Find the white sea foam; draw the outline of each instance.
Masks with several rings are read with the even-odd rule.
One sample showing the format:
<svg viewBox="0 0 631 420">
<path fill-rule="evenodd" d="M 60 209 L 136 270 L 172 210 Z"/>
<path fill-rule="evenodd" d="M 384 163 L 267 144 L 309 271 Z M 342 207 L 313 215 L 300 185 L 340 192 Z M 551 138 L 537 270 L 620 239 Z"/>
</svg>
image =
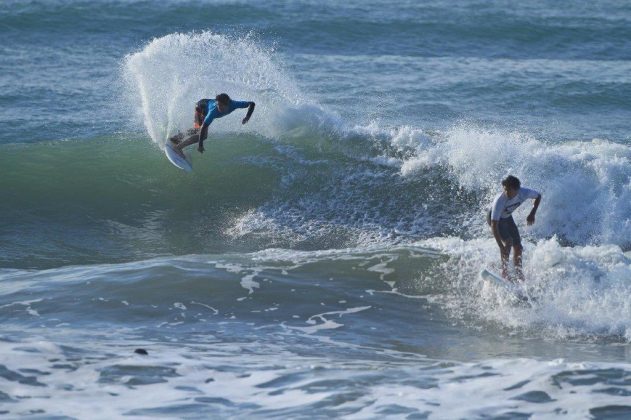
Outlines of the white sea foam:
<svg viewBox="0 0 631 420">
<path fill-rule="evenodd" d="M 480 317 L 483 321 L 495 323 L 514 330 L 524 330 L 528 334 L 543 334 L 554 338 L 590 337 L 597 339 L 631 341 L 631 303 L 628 298 L 631 293 L 631 260 L 617 245 L 563 247 L 555 238 L 525 244 L 524 260 L 525 288 L 534 299 L 533 307 L 515 306 L 513 301 L 500 290 L 485 283 L 478 274 L 482 268 L 497 266 L 499 261 L 499 252 L 495 243 L 491 238 L 479 239 L 467 241 L 459 238 L 441 238 L 418 242 L 423 246 L 433 246 L 451 257 L 444 269 L 454 288 L 454 293 L 448 303 L 456 313 L 462 313 L 463 307 Z M 455 291 L 460 290 L 462 295 Z"/>
<path fill-rule="evenodd" d="M 557 144 L 538 140 L 522 133 L 483 128 L 469 124 L 461 124 L 444 133 L 429 148 L 426 142 L 420 141 L 413 156 L 402 162 L 401 171 L 404 176 L 412 176 L 418 169 L 432 167 L 446 167 L 460 186 L 468 190 L 477 192 L 484 197 L 483 203 L 489 206 L 494 195 L 501 191 L 500 180 L 509 173 L 522 179 L 522 183 L 543 193 L 543 202 L 537 215 L 538 219 L 532 230 L 535 236 L 544 237 L 556 234 L 574 243 L 585 245 L 605 242 L 629 247 L 631 235 L 631 150 L 629 146 L 598 139 L 587 141 L 574 141 Z M 393 144 L 400 144 L 399 140 L 393 139 Z"/>
<path fill-rule="evenodd" d="M 566 243 L 579 245 L 616 244 L 627 250 L 631 245 L 631 150 L 629 146 L 600 139 L 557 143 L 537 139 L 526 133 L 463 123 L 443 132 L 429 135 L 422 130 L 408 126 L 384 129 L 377 124 L 351 127 L 338 121 L 329 123 L 338 135 L 330 141 L 339 145 L 337 152 L 363 163 L 355 166 L 336 166 L 335 162 L 318 161 L 331 175 L 330 184 L 324 183 L 320 189 L 336 193 L 316 193 L 301 199 L 299 205 L 281 200 L 240 215 L 227 233 L 236 237 L 250 234 L 267 235 L 294 244 L 320 237 L 331 237 L 336 225 L 348 229 L 357 244 L 393 243 L 392 233 L 399 230 L 392 220 L 393 211 L 380 201 L 370 208 L 365 204 L 370 199 L 357 196 L 358 187 L 380 191 L 390 187 L 402 190 L 406 182 L 417 177 L 425 179 L 434 172 L 446 175 L 452 184 L 445 186 L 445 191 L 417 198 L 418 190 L 398 198 L 400 206 L 408 205 L 409 200 L 419 199 L 419 205 L 436 207 L 449 206 L 450 188 L 459 189 L 477 197 L 477 204 L 453 210 L 467 216 L 474 235 L 486 230 L 484 213 L 501 189 L 500 180 L 509 174 L 519 176 L 523 185 L 541 191 L 543 198 L 535 225 L 521 231 L 525 236 L 538 239 L 556 236 Z M 295 165 L 282 180 L 288 197 L 292 196 L 292 187 L 299 188 L 314 176 L 303 165 Z M 408 220 L 410 215 L 400 214 L 404 233 L 418 235 L 434 215 L 418 210 L 413 220 Z M 531 206 L 527 203 L 515 212 L 516 220 L 524 219 Z M 337 209 L 335 224 L 328 223 L 330 216 L 320 217 L 332 208 Z M 354 212 L 363 215 L 361 224 L 343 216 Z M 364 147 L 355 147 L 346 142 L 350 139 L 358 140 Z"/>
<path fill-rule="evenodd" d="M 413 355 L 399 361 L 345 360 L 337 358 L 300 356 L 280 346 L 255 343 L 216 343 L 212 345 L 140 343 L 148 352 L 148 356 L 136 355 L 128 344 L 108 343 L 107 350 L 87 343 L 81 348 L 62 347 L 50 341 L 35 340 L 20 343 L 0 342 L 0 363 L 4 368 L 0 382 L 3 397 L 12 399 L 2 407 L 10 417 L 38 413 L 48 416 L 84 417 L 88 411 L 91 418 L 104 419 L 133 414 L 142 418 L 154 417 L 158 413 L 179 417 L 193 413 L 197 416 L 300 416 L 318 413 L 359 418 L 399 416 L 403 413 L 428 415 L 432 418 L 470 418 L 482 415 L 491 417 L 518 413 L 547 417 L 564 413 L 571 417 L 589 417 L 597 409 L 628 406 L 629 385 L 626 379 L 631 369 L 628 364 L 568 362 L 562 359 L 543 361 L 528 359 L 490 359 L 472 363 L 436 361 Z"/>
</svg>

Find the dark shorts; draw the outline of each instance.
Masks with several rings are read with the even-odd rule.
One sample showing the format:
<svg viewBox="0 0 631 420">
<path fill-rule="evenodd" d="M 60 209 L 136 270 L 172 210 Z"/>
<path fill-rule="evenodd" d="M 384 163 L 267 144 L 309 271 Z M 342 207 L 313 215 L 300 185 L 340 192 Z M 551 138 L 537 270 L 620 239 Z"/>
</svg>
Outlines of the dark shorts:
<svg viewBox="0 0 631 420">
<path fill-rule="evenodd" d="M 499 233 L 501 238 L 504 243 L 510 246 L 521 246 L 521 240 L 519 232 L 517 227 L 512 216 L 506 218 L 501 218 L 498 223 L 498 227 Z M 487 221 L 490 225 L 491 222 L 490 217 L 490 210 L 487 217 Z"/>
<path fill-rule="evenodd" d="M 209 99 L 202 99 L 196 103 L 195 109 L 194 120 L 194 128 L 201 128 L 204 120 L 208 112 L 208 107 Z"/>
</svg>

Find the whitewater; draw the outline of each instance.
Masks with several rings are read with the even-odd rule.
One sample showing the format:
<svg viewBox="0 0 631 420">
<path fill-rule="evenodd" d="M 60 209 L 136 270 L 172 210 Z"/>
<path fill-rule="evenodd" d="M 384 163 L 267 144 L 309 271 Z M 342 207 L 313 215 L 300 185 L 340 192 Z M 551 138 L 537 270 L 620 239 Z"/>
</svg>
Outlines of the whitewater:
<svg viewBox="0 0 631 420">
<path fill-rule="evenodd" d="M 486 4 L 357 1 L 241 2 L 87 2 L 62 0 L 42 3 L 10 1 L 0 13 L 0 34 L 9 41 L 0 47 L 0 290 L 0 413 L 10 418 L 202 418 L 206 417 L 369 418 L 622 418 L 631 415 L 631 301 L 631 146 L 629 134 L 631 70 L 629 8 L 618 2 L 569 8 L 543 1 L 518 6 L 497 0 Z M 527 203 L 513 213 L 524 242 L 525 289 L 534 303 L 526 306 L 480 277 L 482 268 L 498 268 L 499 252 L 486 223 L 485 214 L 508 173 L 544 195 L 534 226 L 526 226 Z M 195 101 L 225 92 L 235 99 L 257 102 L 251 121 L 242 126 L 240 110 L 212 123 L 204 155 L 189 147 L 194 173 L 180 172 L 163 157 L 166 139 L 191 127 Z"/>
</svg>

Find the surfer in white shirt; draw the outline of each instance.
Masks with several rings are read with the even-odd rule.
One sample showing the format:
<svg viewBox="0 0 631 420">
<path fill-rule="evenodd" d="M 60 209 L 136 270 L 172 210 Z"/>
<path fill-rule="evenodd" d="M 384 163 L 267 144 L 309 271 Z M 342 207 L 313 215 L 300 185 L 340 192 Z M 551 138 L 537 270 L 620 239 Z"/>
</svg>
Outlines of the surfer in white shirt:
<svg viewBox="0 0 631 420">
<path fill-rule="evenodd" d="M 509 174 L 502 182 L 503 192 L 497 195 L 488 214 L 488 222 L 490 226 L 494 237 L 500 249 L 502 269 L 502 276 L 508 279 L 508 264 L 511 248 L 514 250 L 513 259 L 516 274 L 519 280 L 524 281 L 522 269 L 522 246 L 519 231 L 512 216 L 512 212 L 522 204 L 526 199 L 534 199 L 534 205 L 526 220 L 528 225 L 534 224 L 535 220 L 535 215 L 542 198 L 540 193 L 534 190 L 528 188 L 522 187 L 519 179 Z"/>
</svg>

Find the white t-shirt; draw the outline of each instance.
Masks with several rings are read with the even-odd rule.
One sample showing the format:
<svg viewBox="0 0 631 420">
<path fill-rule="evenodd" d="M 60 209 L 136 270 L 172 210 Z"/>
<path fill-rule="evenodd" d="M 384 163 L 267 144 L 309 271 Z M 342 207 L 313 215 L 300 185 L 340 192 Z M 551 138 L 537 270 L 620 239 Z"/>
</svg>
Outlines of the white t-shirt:
<svg viewBox="0 0 631 420">
<path fill-rule="evenodd" d="M 491 220 L 499 221 L 500 217 L 503 219 L 510 217 L 513 211 L 521 205 L 526 199 L 536 199 L 541 194 L 534 190 L 523 187 L 521 187 L 516 195 L 510 200 L 504 192 L 497 195 L 491 208 Z"/>
</svg>

